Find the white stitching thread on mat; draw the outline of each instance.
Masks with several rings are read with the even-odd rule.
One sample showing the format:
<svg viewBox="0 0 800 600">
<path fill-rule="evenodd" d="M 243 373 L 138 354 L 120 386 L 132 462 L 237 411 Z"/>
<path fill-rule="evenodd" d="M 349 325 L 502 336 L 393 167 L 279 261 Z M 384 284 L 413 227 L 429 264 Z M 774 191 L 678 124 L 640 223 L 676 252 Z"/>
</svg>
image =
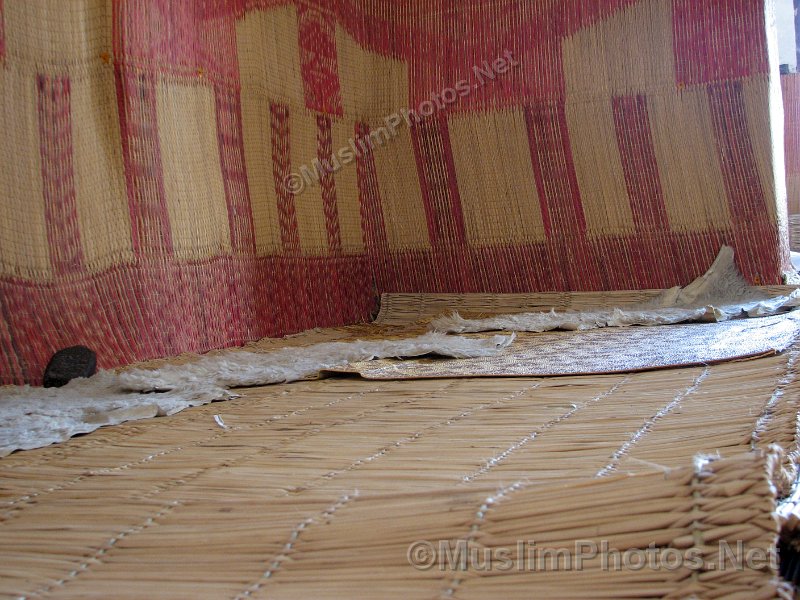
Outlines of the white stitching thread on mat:
<svg viewBox="0 0 800 600">
<path fill-rule="evenodd" d="M 268 568 L 257 581 L 235 596 L 235 600 L 242 600 L 261 590 L 281 567 L 283 562 L 289 557 L 303 532 L 313 525 L 322 522 L 330 522 L 336 512 L 358 497 L 358 491 L 356 490 L 350 494 L 342 496 L 337 502 L 315 517 L 311 517 L 303 520 L 294 527 L 281 552 L 270 561 Z"/>
<path fill-rule="evenodd" d="M 622 458 L 626 456 L 632 447 L 638 443 L 652 428 L 656 423 L 676 409 L 685 398 L 696 391 L 709 374 L 709 367 L 706 367 L 690 387 L 679 394 L 669 403 L 644 423 L 642 427 L 638 430 L 612 455 L 611 460 L 605 467 L 598 471 L 595 477 L 603 477 L 611 474 L 616 470 Z"/>
<path fill-rule="evenodd" d="M 183 503 L 175 500 L 154 515 L 147 518 L 141 523 L 125 530 L 108 539 L 105 543 L 88 558 L 64 577 L 52 583 L 39 588 L 27 595 L 21 597 L 21 600 L 26 600 L 30 596 L 42 596 L 48 594 L 58 587 L 63 587 L 98 564 L 102 564 L 102 558 L 112 551 L 118 542 L 132 535 L 136 535 L 154 525 L 159 520 L 167 515 Z"/>
<path fill-rule="evenodd" d="M 654 423 L 671 413 L 683 400 L 697 390 L 710 372 L 707 366 L 688 388 L 680 393 L 672 401 L 662 408 L 652 417 L 627 441 L 621 447 L 614 455 L 617 459 L 623 456 L 647 433 L 651 430 Z M 477 511 L 469 533 L 464 539 L 468 542 L 475 540 L 485 519 L 488 512 L 494 505 L 515 492 L 525 488 L 529 485 L 526 481 L 520 480 L 508 486 L 503 487 L 499 492 L 487 498 Z M 464 580 L 456 575 L 451 580 L 449 585 L 441 591 L 440 598 L 451 600 Z M 620 388 L 629 379 L 625 380 L 604 394 L 606 398 Z M 602 477 L 605 469 L 601 469 L 595 477 Z M 614 465 L 614 460 L 608 467 Z"/>
<path fill-rule="evenodd" d="M 257 429 L 278 421 L 294 416 L 298 416 L 313 409 L 322 409 L 329 408 L 347 400 L 361 397 L 369 393 L 380 391 L 386 384 L 382 384 L 363 391 L 336 399 L 320 406 L 313 405 L 271 417 L 260 423 L 246 427 L 236 426 L 217 433 L 210 437 L 197 440 L 186 446 L 177 446 L 116 467 L 94 470 L 57 485 L 24 495 L 13 500 L 4 502 L 6 511 L 0 515 L 0 524 L 9 521 L 20 509 L 12 510 L 14 506 L 31 501 L 49 493 L 57 492 L 82 482 L 92 476 L 110 474 L 146 464 L 158 458 L 201 445 L 221 438 L 233 432 Z"/>
<path fill-rule="evenodd" d="M 468 483 L 489 472 L 490 470 L 504 461 L 513 453 L 536 439 L 541 434 L 558 424 L 568 419 L 582 409 L 590 405 L 597 403 L 615 392 L 621 386 L 628 382 L 631 377 L 625 377 L 622 381 L 618 382 L 605 392 L 579 405 L 573 404 L 571 409 L 563 414 L 537 427 L 535 431 L 523 438 L 495 457 L 489 460 L 480 468 L 474 472 L 461 478 L 463 483 Z"/>
</svg>

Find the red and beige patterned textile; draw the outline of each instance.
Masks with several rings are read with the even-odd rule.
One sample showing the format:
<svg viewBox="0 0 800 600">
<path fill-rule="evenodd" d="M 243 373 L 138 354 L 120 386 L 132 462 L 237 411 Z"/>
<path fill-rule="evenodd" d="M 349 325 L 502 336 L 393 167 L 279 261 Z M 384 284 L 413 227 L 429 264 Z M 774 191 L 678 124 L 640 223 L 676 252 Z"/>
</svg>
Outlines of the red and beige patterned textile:
<svg viewBox="0 0 800 600">
<path fill-rule="evenodd" d="M 82 343 L 96 349 L 103 367 L 146 358 L 233 345 L 265 336 L 368 319 L 380 293 L 393 291 L 492 292 L 658 288 L 687 283 L 706 270 L 723 244 L 734 246 L 740 269 L 752 283 L 777 284 L 787 263 L 783 175 L 774 158 L 771 104 L 780 95 L 775 60 L 769 54 L 764 0 L 96 0 L 0 0 L 0 383 L 39 382 L 48 356 L 61 346 Z M 404 108 L 414 109 L 464 79 L 470 84 L 462 96 L 382 144 L 357 149 L 352 164 L 327 170 L 302 192 L 292 192 L 286 179 L 317 159 L 327 162 L 354 139 L 380 132 L 385 118 Z M 482 82 L 475 72 L 507 54 L 517 65 Z"/>
<path fill-rule="evenodd" d="M 791 246 L 794 251 L 800 250 L 800 74 L 794 73 L 781 76 L 784 106 L 785 128 L 786 169 L 790 236 Z"/>
</svg>

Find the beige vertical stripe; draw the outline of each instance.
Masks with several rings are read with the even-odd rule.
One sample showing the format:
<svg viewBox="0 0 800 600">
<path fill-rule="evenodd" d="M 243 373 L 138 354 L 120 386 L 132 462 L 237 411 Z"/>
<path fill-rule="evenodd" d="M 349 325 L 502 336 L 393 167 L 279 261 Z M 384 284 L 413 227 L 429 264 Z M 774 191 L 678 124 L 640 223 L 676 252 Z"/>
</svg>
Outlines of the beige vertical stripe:
<svg viewBox="0 0 800 600">
<path fill-rule="evenodd" d="M 173 83 L 161 83 L 157 90 L 158 123 L 166 197 L 176 256 L 185 259 L 200 259 L 230 252 L 231 247 L 228 215 L 217 140 L 215 104 L 212 89 L 200 86 L 189 86 Z"/>
<path fill-rule="evenodd" d="M 705 87 L 685 90 L 681 93 L 648 97 L 649 117 L 666 209 L 671 229 L 678 231 L 700 231 L 729 228 L 731 224 L 726 190 L 715 141 L 714 131 L 707 91 Z"/>
<path fill-rule="evenodd" d="M 125 182 L 115 85 L 112 69 L 102 66 L 99 71 L 71 81 L 71 108 L 74 174 L 77 213 L 79 218 L 81 242 L 87 266 L 91 271 L 103 270 L 121 262 L 133 260 L 130 216 Z"/>
<path fill-rule="evenodd" d="M 563 41 L 563 60 L 567 99 L 566 112 L 577 176 L 587 223 L 589 236 L 611 236 L 631 234 L 635 231 L 627 188 L 618 147 L 613 111 L 613 97 L 636 94 L 662 94 L 664 89 L 671 90 L 675 85 L 672 14 L 672 0 L 648 0 L 615 12 L 602 21 L 580 31 Z"/>
<path fill-rule="evenodd" d="M 396 130 L 397 136 L 390 139 L 381 146 L 375 145 L 374 158 L 389 248 L 395 250 L 430 248 L 427 220 L 411 134 L 408 127 L 404 126 Z M 383 126 L 379 121 L 371 129 L 377 136 Z"/>
<path fill-rule="evenodd" d="M 294 199 L 301 248 L 304 254 L 313 255 L 324 255 L 328 253 L 328 237 L 320 182 L 312 179 L 312 184 L 306 186 L 302 192 L 295 194 Z M 289 111 L 289 129 L 291 153 L 291 171 L 300 175 L 306 168 L 310 173 L 315 174 L 314 161 L 318 159 L 318 129 L 316 113 L 300 108 Z"/>
<path fill-rule="evenodd" d="M 468 238 L 473 245 L 512 244 L 543 241 L 545 236 L 536 184 L 532 166 L 526 126 L 523 113 L 516 110 L 489 113 L 457 115 L 450 117 L 449 127 L 455 167 Z"/>
<path fill-rule="evenodd" d="M 580 31 L 563 41 L 563 59 L 568 97 L 585 99 L 592 98 L 610 98 L 610 96 L 654 92 L 675 86 L 672 8 L 672 0 L 647 0 L 617 11 L 602 21 Z"/>
<path fill-rule="evenodd" d="M 627 188 L 618 145 L 611 97 L 604 100 L 595 100 L 587 102 L 571 101 L 566 104 L 566 115 L 577 178 L 589 236 L 614 236 L 632 234 L 635 230 Z"/>
<path fill-rule="evenodd" d="M 350 142 L 355 136 L 355 123 L 346 119 L 332 122 L 332 150 L 339 162 L 340 168 L 334 175 L 338 213 L 340 227 L 342 248 L 345 253 L 362 253 L 364 249 L 363 231 L 361 225 L 361 210 L 357 168 L 355 156 L 350 146 Z"/>
<path fill-rule="evenodd" d="M 788 211 L 790 215 L 797 215 L 800 211 L 800 174 L 789 174 L 787 178 L 788 198 Z"/>
<path fill-rule="evenodd" d="M 343 28 L 337 26 L 336 39 L 338 62 L 343 109 L 346 115 L 368 121 L 388 116 L 408 107 L 408 68 L 406 63 L 364 50 Z"/>
<path fill-rule="evenodd" d="M 9 59 L 36 63 L 41 72 L 52 72 L 51 66 L 66 66 L 80 62 L 100 61 L 101 55 L 111 51 L 111 3 L 106 0 L 4 0 L 4 11 L 6 52 Z"/>
<path fill-rule="evenodd" d="M 758 169 L 760 179 L 766 200 L 767 210 L 771 220 L 777 220 L 778 210 L 776 203 L 775 178 L 773 157 L 774 153 L 770 109 L 770 92 L 769 75 L 765 74 L 747 78 L 742 81 L 744 102 L 746 106 L 748 131 Z"/>
<path fill-rule="evenodd" d="M 255 232 L 256 250 L 259 255 L 268 255 L 280 252 L 283 247 L 280 232 L 272 153 L 270 102 L 262 90 L 251 85 L 242 86 L 241 97 L 244 151 Z"/>
<path fill-rule="evenodd" d="M 243 85 L 252 85 L 261 89 L 272 100 L 296 106 L 305 106 L 305 99 L 301 76 L 298 24 L 296 9 L 292 4 L 265 10 L 248 11 L 236 26 L 237 45 L 240 76 Z"/>
<path fill-rule="evenodd" d="M 36 78 L 34 74 L 23 74 L 14 69 L 0 69 L 0 128 L 3 138 L 0 148 L 0 194 L 4 207 L 0 214 L 0 272 L 4 275 L 38 279 L 50 276 L 50 264 L 43 192 L 39 132 Z"/>
</svg>

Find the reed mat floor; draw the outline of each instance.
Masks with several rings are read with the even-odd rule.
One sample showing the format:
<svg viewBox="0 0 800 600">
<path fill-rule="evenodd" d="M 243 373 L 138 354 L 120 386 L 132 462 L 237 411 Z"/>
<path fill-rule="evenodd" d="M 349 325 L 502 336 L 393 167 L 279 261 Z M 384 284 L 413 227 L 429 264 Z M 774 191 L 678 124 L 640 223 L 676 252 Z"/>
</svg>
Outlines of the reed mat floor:
<svg viewBox="0 0 800 600">
<path fill-rule="evenodd" d="M 19 598 L 688 598 L 790 598 L 793 591 L 778 575 L 776 548 L 781 529 L 798 518 L 779 517 L 778 500 L 789 492 L 796 475 L 800 389 L 797 374 L 800 344 L 783 353 L 750 361 L 643 372 L 549 378 L 475 378 L 369 381 L 348 375 L 240 390 L 238 399 L 198 407 L 167 417 L 108 427 L 55 446 L 13 454 L 0 461 L 0 596 Z M 376 324 L 310 332 L 282 340 L 265 340 L 247 347 L 255 351 L 327 341 L 412 335 L 426 330 L 426 321 L 449 308 L 478 315 L 518 310 L 609 306 L 643 301 L 650 294 L 567 294 L 508 297 L 395 295 L 385 297 Z M 194 360 L 188 356 L 149 365 Z"/>
<path fill-rule="evenodd" d="M 0 461 L 0 593 L 11 598 L 531 598 L 686 598 L 788 598 L 789 590 L 776 576 L 776 566 L 750 564 L 753 551 L 772 556 L 780 525 L 775 515 L 776 495 L 789 489 L 797 447 L 797 420 L 800 385 L 796 377 L 799 346 L 779 356 L 704 367 L 584 377 L 391 381 L 334 378 L 242 390 L 240 399 L 190 409 L 173 416 L 102 429 L 56 446 L 14 454 Z M 721 541 L 749 555 L 739 568 L 722 569 L 715 561 Z M 624 561 L 650 547 L 675 560 L 639 568 Z M 535 549 L 563 550 L 569 568 L 553 569 L 539 564 Z M 481 551 L 461 569 L 446 558 L 463 543 Z M 508 553 L 511 569 L 497 562 L 483 569 L 486 547 L 498 561 Z M 698 452 L 723 459 L 696 463 Z M 308 334 L 328 340 L 343 333 Z"/>
</svg>

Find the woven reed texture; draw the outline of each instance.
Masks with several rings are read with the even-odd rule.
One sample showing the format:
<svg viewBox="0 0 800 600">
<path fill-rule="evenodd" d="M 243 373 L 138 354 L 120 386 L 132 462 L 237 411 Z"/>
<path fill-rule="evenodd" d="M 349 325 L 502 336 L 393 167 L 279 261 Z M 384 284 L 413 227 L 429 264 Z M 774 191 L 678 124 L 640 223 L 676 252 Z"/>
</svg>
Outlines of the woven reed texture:
<svg viewBox="0 0 800 600">
<path fill-rule="evenodd" d="M 789 216 L 789 230 L 791 250 L 795 252 L 800 251 L 800 214 L 794 214 Z"/>
<path fill-rule="evenodd" d="M 295 598 L 523 597 L 618 598 L 622 589 L 634 597 L 735 597 L 778 597 L 770 569 L 714 570 L 693 574 L 685 569 L 606 570 L 589 560 L 582 571 L 540 572 L 417 571 L 406 562 L 407 546 L 417 540 L 470 540 L 493 548 L 514 547 L 517 539 L 532 540 L 540 547 L 572 549 L 574 540 L 608 541 L 611 549 L 699 548 L 709 559 L 720 539 L 764 552 L 775 546 L 774 484 L 786 493 L 797 455 L 798 353 L 797 347 L 787 354 L 745 363 L 634 374 L 552 379 L 442 380 L 391 382 L 331 379 L 245 390 L 241 399 L 189 410 L 177 415 L 101 430 L 58 446 L 11 455 L 0 462 L 0 592 L 24 597 Z M 698 451 L 727 459 L 702 468 L 711 474 L 700 479 L 691 464 Z M 774 443 L 788 451 L 779 465 L 750 450 L 767 450 Z M 226 429 L 214 423 L 219 414 Z"/>
<path fill-rule="evenodd" d="M 724 242 L 735 247 L 742 272 L 753 282 L 778 283 L 786 261 L 772 153 L 771 85 L 762 0 L 584 0 L 573 2 L 406 0 L 227 0 L 175 3 L 170 0 L 6 0 L 0 3 L 0 234 L 0 383 L 39 382 L 48 357 L 58 348 L 80 342 L 97 350 L 103 367 L 154 357 L 227 346 L 270 335 L 366 320 L 381 292 L 497 292 L 658 288 L 687 283 L 706 269 Z M 318 158 L 329 162 L 352 138 L 382 131 L 383 118 L 403 108 L 415 108 L 463 79 L 475 84 L 470 93 L 379 147 L 360 149 L 352 163 L 296 194 L 283 185 L 286 177 Z M 472 67 L 485 68 L 508 50 L 519 65 L 480 86 Z"/>
<path fill-rule="evenodd" d="M 673 367 L 712 364 L 733 360 L 761 357 L 777 353 L 792 345 L 800 332 L 800 318 L 780 317 L 709 324 L 689 324 L 642 328 L 638 327 L 616 328 L 577 332 L 518 333 L 513 345 L 490 357 L 455 359 L 435 358 L 381 359 L 355 362 L 331 370 L 337 372 L 355 372 L 368 379 L 415 379 L 419 378 L 553 376 L 630 372 Z"/>
<path fill-rule="evenodd" d="M 421 294 L 391 293 L 382 295 L 380 310 L 373 323 L 384 326 L 402 326 L 431 321 L 435 317 L 456 311 L 466 316 L 475 317 L 543 311 L 592 310 L 601 309 L 608 310 L 618 307 L 627 307 L 648 302 L 664 291 L 662 290 L 632 290 L 608 292 L 559 292 L 503 294 Z M 790 295 L 798 286 L 761 286 L 761 290 L 768 296 Z"/>
<path fill-rule="evenodd" d="M 800 245 L 800 239 L 796 234 L 796 226 L 791 218 L 800 214 L 800 74 L 789 74 L 781 76 L 784 110 L 785 144 L 785 155 L 788 201 L 788 210 L 790 217 L 790 237 L 793 251 Z"/>
</svg>

